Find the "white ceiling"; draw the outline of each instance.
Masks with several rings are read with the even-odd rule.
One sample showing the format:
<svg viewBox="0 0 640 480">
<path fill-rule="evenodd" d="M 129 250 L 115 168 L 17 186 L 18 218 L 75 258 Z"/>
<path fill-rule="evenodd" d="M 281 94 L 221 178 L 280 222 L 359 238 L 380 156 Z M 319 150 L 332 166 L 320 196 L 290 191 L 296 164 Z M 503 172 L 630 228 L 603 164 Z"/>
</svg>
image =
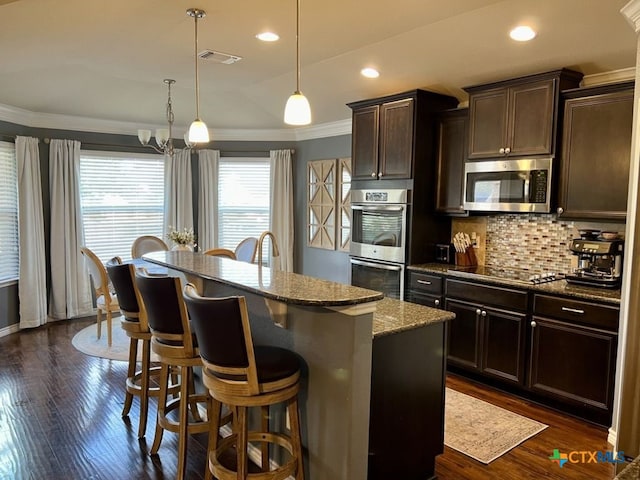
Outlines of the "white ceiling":
<svg viewBox="0 0 640 480">
<path fill-rule="evenodd" d="M 194 24 L 185 12 L 190 6 L 206 10 L 207 16 L 199 22 L 199 50 L 211 49 L 244 57 L 233 66 L 200 62 L 200 116 L 216 134 L 215 129 L 284 129 L 283 111 L 286 100 L 295 88 L 295 0 L 113 0 L 102 2 L 79 0 L 0 0 L 0 104 L 43 114 L 56 114 L 139 124 L 146 128 L 163 124 L 166 98 L 165 78 L 174 78 L 173 99 L 177 130 L 183 131 L 195 116 L 194 73 Z M 314 125 L 350 119 L 350 111 L 344 103 L 419 88 L 455 95 L 461 102 L 467 99 L 462 87 L 565 67 L 591 75 L 635 66 L 636 34 L 619 11 L 628 0 L 301 0 L 301 89 L 311 102 Z M 516 43 L 508 38 L 509 29 L 526 22 L 538 30 L 538 37 L 530 43 Z M 266 29 L 278 32 L 282 40 L 270 44 L 257 41 L 254 34 Z M 358 75 L 363 66 L 376 66 L 382 74 L 376 81 Z"/>
</svg>

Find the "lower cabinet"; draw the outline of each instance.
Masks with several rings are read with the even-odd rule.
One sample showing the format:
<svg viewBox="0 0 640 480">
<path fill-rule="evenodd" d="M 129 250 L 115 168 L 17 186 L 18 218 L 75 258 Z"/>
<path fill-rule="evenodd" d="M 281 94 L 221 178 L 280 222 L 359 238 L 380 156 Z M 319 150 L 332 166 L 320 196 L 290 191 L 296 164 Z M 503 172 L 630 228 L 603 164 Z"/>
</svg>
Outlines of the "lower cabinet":
<svg viewBox="0 0 640 480">
<path fill-rule="evenodd" d="M 599 413 L 603 422 L 611 418 L 615 377 L 618 320 L 619 308 L 541 295 L 534 295 L 534 315 L 531 322 L 531 349 L 528 386 L 532 391 L 544 396 Z"/>
<path fill-rule="evenodd" d="M 520 385 L 524 385 L 525 359 L 525 337 L 526 313 L 514 312 L 461 301 L 446 299 L 445 309 L 456 313 L 456 318 L 448 324 L 448 363 L 472 370 Z"/>
</svg>

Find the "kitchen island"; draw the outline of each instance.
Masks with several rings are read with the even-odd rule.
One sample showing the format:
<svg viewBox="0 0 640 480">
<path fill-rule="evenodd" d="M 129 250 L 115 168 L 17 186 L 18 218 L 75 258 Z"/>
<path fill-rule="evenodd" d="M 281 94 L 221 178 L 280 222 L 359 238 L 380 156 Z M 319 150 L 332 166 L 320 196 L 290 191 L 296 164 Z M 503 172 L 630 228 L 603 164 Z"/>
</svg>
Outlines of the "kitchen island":
<svg viewBox="0 0 640 480">
<path fill-rule="evenodd" d="M 254 343 L 280 346 L 297 352 L 305 361 L 300 398 L 302 433 L 305 455 L 306 478 L 313 480 L 345 480 L 389 478 L 390 471 L 395 478 L 428 478 L 432 476 L 435 455 L 442 452 L 444 395 L 444 322 L 455 317 L 451 313 L 385 298 L 381 293 L 223 258 L 182 251 L 148 253 L 143 259 L 177 272 L 206 296 L 244 295 L 247 300 Z"/>
</svg>

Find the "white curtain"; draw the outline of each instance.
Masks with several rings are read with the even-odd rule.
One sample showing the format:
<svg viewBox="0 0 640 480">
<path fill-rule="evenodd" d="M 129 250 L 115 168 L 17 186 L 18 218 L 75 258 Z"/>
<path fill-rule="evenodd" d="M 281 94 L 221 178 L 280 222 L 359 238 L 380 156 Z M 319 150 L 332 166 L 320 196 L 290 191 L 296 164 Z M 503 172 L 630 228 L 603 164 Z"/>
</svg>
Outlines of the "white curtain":
<svg viewBox="0 0 640 480">
<path fill-rule="evenodd" d="M 294 266 L 293 260 L 294 240 L 294 206 L 293 183 L 293 171 L 291 150 L 274 150 L 270 151 L 271 204 L 270 229 L 276 238 L 280 255 L 280 269 L 284 271 L 293 272 Z"/>
<path fill-rule="evenodd" d="M 43 209 L 38 142 L 37 138 L 17 136 L 15 144 L 16 150 L 18 179 L 19 245 L 19 276 L 18 291 L 20 303 L 19 312 L 20 321 L 18 326 L 22 329 L 36 327 L 47 323 L 46 266 L 44 230 Z"/>
<path fill-rule="evenodd" d="M 179 150 L 172 156 L 165 156 L 165 181 L 164 230 L 165 238 L 171 228 L 176 230 L 193 229 L 192 175 L 191 164 L 191 154 L 190 150 Z"/>
<path fill-rule="evenodd" d="M 84 242 L 82 223 L 79 184 L 80 142 L 71 140 L 50 140 L 50 189 L 51 211 L 51 269 L 52 281 L 49 313 L 52 318 L 60 319 L 91 315 L 93 311 L 89 278 L 80 250 Z"/>
<path fill-rule="evenodd" d="M 199 250 L 202 251 L 215 247 L 215 232 L 217 225 L 217 211 L 218 183 L 217 179 L 218 173 L 218 164 L 220 156 L 220 150 L 199 150 L 199 174 L 198 229 L 198 240 Z"/>
</svg>

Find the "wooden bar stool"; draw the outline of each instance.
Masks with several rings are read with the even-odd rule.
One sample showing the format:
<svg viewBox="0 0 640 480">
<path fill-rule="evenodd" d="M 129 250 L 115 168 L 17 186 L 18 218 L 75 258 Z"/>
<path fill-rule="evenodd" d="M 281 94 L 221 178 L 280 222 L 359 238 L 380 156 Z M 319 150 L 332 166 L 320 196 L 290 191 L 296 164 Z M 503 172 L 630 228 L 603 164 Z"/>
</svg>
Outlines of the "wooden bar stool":
<svg viewBox="0 0 640 480">
<path fill-rule="evenodd" d="M 301 360 L 296 354 L 283 348 L 253 345 L 245 297 L 207 298 L 199 296 L 193 285 L 189 284 L 184 289 L 184 297 L 198 342 L 203 365 L 203 381 L 213 398 L 208 450 L 209 469 L 205 478 L 211 479 L 211 473 L 219 480 L 251 479 L 258 480 L 281 480 L 293 475 L 298 480 L 304 480 L 304 472 L 297 395 L 299 390 L 299 383 Z M 270 431 L 268 421 L 269 406 L 284 402 L 290 422 L 290 435 Z M 217 439 L 220 425 L 221 404 L 227 404 L 235 413 L 232 434 L 221 440 Z M 260 444 L 262 472 L 248 473 L 248 443 Z M 248 431 L 248 407 L 262 407 L 260 431 Z M 283 454 L 281 464 L 272 469 L 269 454 L 269 446 L 278 446 L 289 454 Z M 236 455 L 235 469 L 222 461 L 231 451 Z"/>
<path fill-rule="evenodd" d="M 122 328 L 130 339 L 128 367 L 125 400 L 122 414 L 123 418 L 128 415 L 132 405 L 134 396 L 140 397 L 140 414 L 138 430 L 138 438 L 144 437 L 146 433 L 148 410 L 149 396 L 158 396 L 160 391 L 159 387 L 152 387 L 150 381 L 152 377 L 159 377 L 161 368 L 151 366 L 150 356 L 151 350 L 151 335 L 146 316 L 139 306 L 142 302 L 140 295 L 135 282 L 135 266 L 131 264 L 113 264 L 106 267 L 112 285 L 118 297 L 120 309 L 123 316 L 121 323 Z M 138 362 L 137 358 L 139 342 L 142 346 L 141 370 L 137 370 Z M 177 385 L 170 390 L 177 392 Z"/>
<path fill-rule="evenodd" d="M 151 456 L 157 454 L 161 443 L 164 429 L 178 434 L 178 466 L 177 479 L 184 479 L 186 471 L 187 435 L 194 433 L 208 432 L 211 407 L 211 398 L 206 392 L 201 394 L 196 393 L 194 385 L 193 367 L 202 367 L 197 341 L 191 331 L 188 315 L 182 296 L 180 279 L 175 277 L 151 277 L 136 271 L 136 283 L 143 301 L 141 306 L 147 317 L 152 336 L 151 341 L 152 351 L 159 357 L 161 364 L 160 393 L 158 400 L 158 412 L 154 440 L 150 452 Z M 180 371 L 180 391 L 178 398 L 168 399 L 170 370 L 175 367 Z M 198 404 L 206 404 L 207 418 L 202 418 L 198 410 Z M 170 413 L 178 409 L 178 421 Z"/>
</svg>

